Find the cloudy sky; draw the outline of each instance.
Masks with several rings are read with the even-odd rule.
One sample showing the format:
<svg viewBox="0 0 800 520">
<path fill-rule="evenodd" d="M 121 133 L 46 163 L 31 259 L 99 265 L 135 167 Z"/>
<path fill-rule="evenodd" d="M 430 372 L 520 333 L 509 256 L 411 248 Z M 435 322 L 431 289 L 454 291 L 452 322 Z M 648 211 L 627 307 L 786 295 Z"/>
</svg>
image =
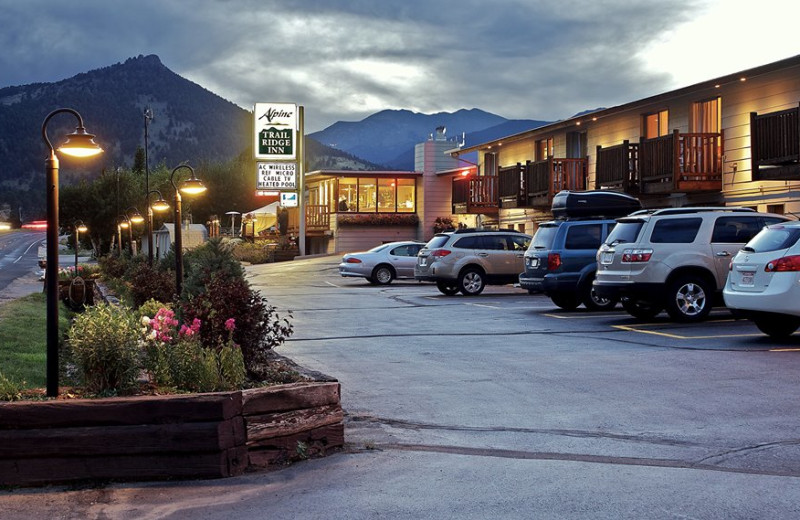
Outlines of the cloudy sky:
<svg viewBox="0 0 800 520">
<path fill-rule="evenodd" d="M 86 71 L 118 63 L 137 55 L 157 54 L 169 69 L 249 110 L 255 102 L 295 102 L 305 106 L 307 133 L 322 129 L 337 121 L 356 121 L 385 108 L 430 113 L 476 107 L 509 118 L 557 120 L 587 109 L 613 106 L 800 53 L 800 39 L 797 32 L 800 4 L 797 0 L 477 0 L 83 0 L 0 0 L 0 87 L 61 80 Z"/>
</svg>

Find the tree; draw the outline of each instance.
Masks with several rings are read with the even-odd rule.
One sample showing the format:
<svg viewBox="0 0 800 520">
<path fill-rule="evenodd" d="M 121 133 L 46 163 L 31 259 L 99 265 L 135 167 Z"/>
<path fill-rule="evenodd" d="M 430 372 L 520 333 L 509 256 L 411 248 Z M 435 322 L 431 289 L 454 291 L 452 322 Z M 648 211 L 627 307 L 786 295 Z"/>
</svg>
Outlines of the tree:
<svg viewBox="0 0 800 520">
<path fill-rule="evenodd" d="M 145 153 L 143 148 L 139 146 L 136 151 L 132 171 L 138 174 L 144 174 L 146 170 L 145 157 Z"/>
</svg>

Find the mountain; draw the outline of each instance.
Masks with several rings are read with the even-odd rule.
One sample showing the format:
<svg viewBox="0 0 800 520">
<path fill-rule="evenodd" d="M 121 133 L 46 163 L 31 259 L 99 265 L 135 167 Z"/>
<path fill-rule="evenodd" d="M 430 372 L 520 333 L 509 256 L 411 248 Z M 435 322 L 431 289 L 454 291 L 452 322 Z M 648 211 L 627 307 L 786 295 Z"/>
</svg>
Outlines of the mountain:
<svg viewBox="0 0 800 520">
<path fill-rule="evenodd" d="M 42 214 L 44 210 L 44 160 L 48 152 L 41 136 L 41 124 L 50 112 L 59 107 L 73 108 L 81 114 L 88 132 L 96 135 L 95 139 L 106 152 L 95 160 L 83 162 L 61 157 L 61 183 L 105 169 L 132 165 L 137 149 L 144 146 L 144 111 L 149 106 L 155 115 L 148 127 L 148 154 L 151 167 L 162 163 L 172 166 L 188 160 L 194 165 L 204 162 L 227 162 L 251 147 L 252 113 L 171 71 L 155 55 L 139 56 L 117 64 L 83 73 L 58 82 L 0 88 L 0 210 L 24 206 L 26 215 Z M 361 160 L 345 151 L 332 149 L 307 139 L 309 169 L 320 167 L 343 169 L 379 169 L 378 165 Z M 59 114 L 48 122 L 47 134 L 57 147 L 66 135 L 74 130 L 78 121 L 72 116 Z"/>
<path fill-rule="evenodd" d="M 452 113 L 444 112 L 429 114 L 416 113 L 408 110 L 385 110 L 372 115 L 358 122 L 338 122 L 323 130 L 308 135 L 321 143 L 348 152 L 371 162 L 388 165 L 396 159 L 399 154 L 413 148 L 418 143 L 422 142 L 438 127 L 443 126 L 447 128 L 448 135 L 459 136 L 463 133 L 481 130 L 507 122 L 503 117 L 474 108 L 469 110 L 462 109 Z M 413 160 L 411 165 L 401 169 L 413 169 Z"/>
<path fill-rule="evenodd" d="M 471 146 L 519 133 L 539 127 L 549 123 L 548 121 L 530 120 L 506 120 L 502 123 L 491 127 L 476 131 L 466 133 L 463 137 L 463 141 L 466 146 Z M 412 170 L 414 166 L 415 155 L 414 146 L 411 146 L 393 159 L 387 162 L 386 166 L 392 169 L 405 170 Z M 468 160 L 473 160 L 469 156 L 463 156 Z M 457 136 L 456 139 L 461 142 L 461 136 Z M 456 147 L 455 141 L 452 147 Z M 418 138 L 417 142 L 422 142 Z"/>
</svg>

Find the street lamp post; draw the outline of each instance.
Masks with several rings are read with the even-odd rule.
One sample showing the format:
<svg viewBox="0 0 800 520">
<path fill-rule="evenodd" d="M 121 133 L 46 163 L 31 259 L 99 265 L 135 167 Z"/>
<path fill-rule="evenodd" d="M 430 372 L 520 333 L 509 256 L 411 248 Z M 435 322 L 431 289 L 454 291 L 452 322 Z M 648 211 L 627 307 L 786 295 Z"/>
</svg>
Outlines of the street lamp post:
<svg viewBox="0 0 800 520">
<path fill-rule="evenodd" d="M 121 257 L 123 250 L 122 233 L 122 229 L 130 229 L 131 226 L 130 221 L 125 215 L 121 214 L 117 216 L 117 227 L 119 246 L 119 253 Z"/>
<path fill-rule="evenodd" d="M 82 220 L 78 220 L 74 222 L 75 238 L 75 265 L 74 263 L 75 271 L 75 276 L 78 276 L 78 263 L 79 237 L 80 233 L 88 231 L 87 227 Z"/>
<path fill-rule="evenodd" d="M 173 169 L 170 177 L 170 181 L 175 191 L 174 210 L 175 246 L 176 268 L 176 293 L 179 297 L 182 291 L 183 273 L 183 260 L 181 211 L 182 207 L 182 201 L 181 192 L 189 194 L 199 194 L 205 192 L 206 188 L 201 181 L 197 178 L 193 169 L 188 164 L 181 164 Z M 176 172 L 182 168 L 187 168 L 191 173 L 190 178 L 183 182 L 180 189 L 176 185 L 174 180 Z"/>
<path fill-rule="evenodd" d="M 75 131 L 67 136 L 67 141 L 57 149 L 62 153 L 77 157 L 89 157 L 99 154 L 103 150 L 93 141 L 94 135 L 86 133 L 82 118 L 78 112 L 70 108 L 59 108 L 47 115 L 42 124 L 42 137 L 49 150 L 49 156 L 45 162 L 47 196 L 46 264 L 45 271 L 46 313 L 47 328 L 46 335 L 46 362 L 47 396 L 54 397 L 58 395 L 58 310 L 59 296 L 58 273 L 58 235 L 59 229 L 58 186 L 59 162 L 55 149 L 47 136 L 46 128 L 49 121 L 56 115 L 62 113 L 70 113 L 79 121 Z"/>
<path fill-rule="evenodd" d="M 131 254 L 136 256 L 137 252 L 133 238 L 132 227 L 133 229 L 133 224 L 139 224 L 144 223 L 145 219 L 136 207 L 132 206 L 126 209 L 125 216 L 127 217 L 130 224 L 129 229 L 129 235 Z"/>
<path fill-rule="evenodd" d="M 145 170 L 146 180 L 145 184 L 147 213 L 147 226 L 146 230 L 148 249 L 148 263 L 151 267 L 153 263 L 153 235 L 152 222 L 153 220 L 152 209 L 149 203 L 149 196 L 151 192 L 149 185 L 149 173 L 148 150 L 148 131 L 149 123 L 155 118 L 151 109 L 148 105 L 144 112 L 144 118 L 145 158 Z"/>
<path fill-rule="evenodd" d="M 152 266 L 153 258 L 153 243 L 152 239 L 153 225 L 153 210 L 160 213 L 169 209 L 170 206 L 164 198 L 159 190 L 149 190 L 146 197 L 147 209 L 148 250 L 148 255 L 149 265 Z M 158 199 L 151 204 L 150 201 L 150 195 L 154 193 L 158 195 Z"/>
</svg>

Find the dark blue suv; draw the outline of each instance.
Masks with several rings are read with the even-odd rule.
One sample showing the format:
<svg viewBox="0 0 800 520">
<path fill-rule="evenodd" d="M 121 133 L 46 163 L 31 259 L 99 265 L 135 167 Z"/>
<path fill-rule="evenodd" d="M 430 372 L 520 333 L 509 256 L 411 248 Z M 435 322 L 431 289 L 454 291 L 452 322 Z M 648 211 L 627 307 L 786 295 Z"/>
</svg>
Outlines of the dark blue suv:
<svg viewBox="0 0 800 520">
<path fill-rule="evenodd" d="M 551 211 L 556 219 L 540 224 L 524 257 L 526 271 L 519 275 L 520 286 L 532 293 L 545 293 L 557 306 L 567 310 L 572 310 L 582 304 L 589 310 L 604 310 L 613 308 L 617 303 L 616 299 L 602 298 L 595 294 L 592 283 L 597 269 L 596 253 L 617 222 L 613 219 L 641 209 L 641 201 L 629 195 L 608 190 L 578 192 L 562 191 L 554 196 Z"/>
<path fill-rule="evenodd" d="M 596 270 L 596 254 L 598 249 L 616 223 L 612 218 L 600 220 L 555 220 L 540 224 L 525 255 L 525 271 L 519 275 L 520 286 L 532 293 L 543 293 L 550 297 L 557 306 L 567 310 L 573 310 L 582 303 L 590 310 L 603 310 L 612 308 L 617 304 L 617 300 L 601 298 L 594 294 L 592 286 Z"/>
</svg>

